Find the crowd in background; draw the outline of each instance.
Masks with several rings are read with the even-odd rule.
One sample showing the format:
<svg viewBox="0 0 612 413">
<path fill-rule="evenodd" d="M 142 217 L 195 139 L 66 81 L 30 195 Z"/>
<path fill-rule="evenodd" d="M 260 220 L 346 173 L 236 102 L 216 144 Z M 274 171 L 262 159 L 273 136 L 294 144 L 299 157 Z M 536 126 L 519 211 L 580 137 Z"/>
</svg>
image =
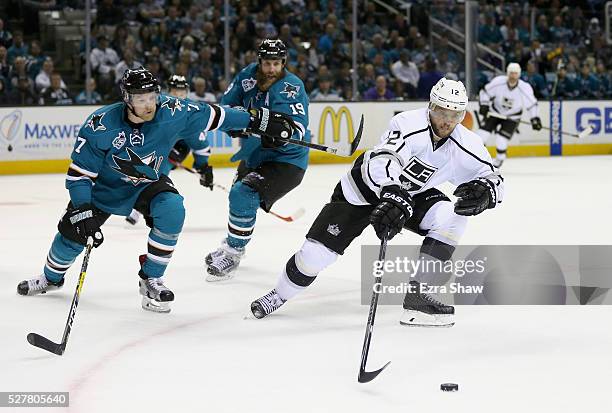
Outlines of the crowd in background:
<svg viewBox="0 0 612 413">
<path fill-rule="evenodd" d="M 420 99 L 428 98 L 431 87 L 441 76 L 464 79 L 463 54 L 454 47 L 452 35 L 443 34 L 431 42 L 427 17 L 429 13 L 447 24 L 462 29 L 463 4 L 452 1 L 416 1 L 412 4 L 409 21 L 404 13 L 394 14 L 370 1 L 361 4 L 358 11 L 359 37 L 357 80 L 357 96 L 353 96 L 352 63 L 352 0 L 286 0 L 274 1 L 241 0 L 231 2 L 230 72 L 233 77 L 242 67 L 257 61 L 256 49 L 262 38 L 281 38 L 289 48 L 287 67 L 302 79 L 312 101 Z M 93 80 L 86 85 L 67 79 L 54 68 L 53 53 L 42 49 L 37 33 L 29 31 L 27 42 L 20 27 L 8 27 L 7 16 L 0 15 L 0 105 L 25 105 L 85 103 L 88 89 L 96 105 L 118 99 L 118 83 L 125 70 L 143 65 L 153 72 L 163 83 L 173 74 L 184 75 L 192 85 L 191 99 L 212 102 L 219 100 L 228 84 L 224 76 L 224 25 L 222 0 L 96 0 L 95 4 L 96 16 L 93 23 L 90 58 Z M 549 1 L 479 3 L 478 41 L 511 61 L 519 62 L 523 69 L 522 79 L 531 83 L 538 98 L 611 98 L 612 48 L 605 43 L 603 27 L 603 1 L 593 0 L 575 2 Z M 69 6 L 82 7 L 78 0 L 42 0 L 36 3 L 59 9 Z M 38 27 L 37 14 L 21 9 L 23 24 L 29 28 Z M 480 87 L 496 73 L 480 66 L 477 75 Z M 534 6 L 537 25 L 532 29 L 530 16 Z M 86 48 L 84 39 L 80 44 L 83 61 Z M 483 59 L 495 62 L 491 55 Z"/>
</svg>

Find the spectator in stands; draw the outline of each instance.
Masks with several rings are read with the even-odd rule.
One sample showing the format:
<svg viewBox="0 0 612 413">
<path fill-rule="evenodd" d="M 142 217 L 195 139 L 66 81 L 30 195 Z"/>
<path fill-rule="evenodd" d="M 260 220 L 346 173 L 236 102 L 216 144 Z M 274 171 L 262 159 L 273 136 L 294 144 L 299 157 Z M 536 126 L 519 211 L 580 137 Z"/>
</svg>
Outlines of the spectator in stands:
<svg viewBox="0 0 612 413">
<path fill-rule="evenodd" d="M 0 77 L 0 106 L 7 106 L 11 104 L 10 97 L 9 92 L 8 94 L 7 88 L 5 84 L 5 79 L 2 77 Z"/>
<path fill-rule="evenodd" d="M 69 105 L 73 103 L 73 100 L 68 91 L 63 85 L 64 83 L 61 76 L 58 72 L 53 72 L 51 75 L 51 86 L 43 90 L 40 99 L 40 105 Z"/>
<path fill-rule="evenodd" d="M 27 62 L 25 58 L 20 56 L 15 59 L 14 63 L 11 68 L 10 74 L 10 78 L 11 86 L 17 86 L 17 79 L 22 76 L 28 76 L 27 69 L 27 65 L 26 67 Z"/>
<path fill-rule="evenodd" d="M 591 73 L 591 69 L 588 63 L 583 63 L 581 69 L 580 75 L 577 80 L 577 84 L 579 92 L 579 96 L 582 98 L 601 98 L 600 84 L 596 76 Z"/>
<path fill-rule="evenodd" d="M 420 69 L 424 63 L 427 56 L 428 51 L 428 47 L 426 41 L 424 37 L 419 37 L 416 41 L 416 46 L 414 50 L 413 49 L 411 55 L 411 59 Z"/>
<path fill-rule="evenodd" d="M 450 61 L 449 61 L 447 51 L 442 51 L 436 54 L 438 57 L 437 62 L 438 68 L 441 72 L 445 74 L 445 77 L 450 78 L 448 79 L 458 80 L 457 71 L 457 65 Z"/>
<path fill-rule="evenodd" d="M 398 31 L 399 35 L 400 36 L 406 38 L 409 34 L 410 27 L 406 18 L 405 15 L 400 14 L 396 14 L 394 17 L 394 22 L 392 26 L 393 27 Z"/>
<path fill-rule="evenodd" d="M 129 31 L 127 23 L 121 23 L 116 27 L 110 47 L 112 49 L 116 52 L 118 56 L 123 56 L 126 50 L 132 49 L 130 50 L 134 53 L 136 44 L 135 40 Z"/>
<path fill-rule="evenodd" d="M 599 24 L 599 20 L 597 17 L 593 17 L 590 21 L 585 34 L 588 39 L 592 39 L 597 36 L 601 33 L 601 29 Z"/>
<path fill-rule="evenodd" d="M 124 19 L 122 8 L 117 6 L 113 4 L 113 0 L 100 0 L 98 3 L 96 18 L 96 22 L 98 25 L 109 26 L 115 26 L 121 23 Z"/>
<path fill-rule="evenodd" d="M 416 65 L 410 59 L 409 51 L 405 50 L 400 53 L 400 58 L 391 67 L 391 71 L 393 75 L 403 86 L 403 91 L 402 96 L 406 96 L 409 98 L 416 98 L 416 94 L 419 77 L 419 71 Z"/>
<path fill-rule="evenodd" d="M 557 72 L 557 78 L 553 86 L 551 95 L 556 98 L 572 98 L 576 97 L 578 93 L 578 89 L 575 81 L 567 76 L 567 70 L 565 65 L 561 63 Z"/>
<path fill-rule="evenodd" d="M 530 44 L 531 40 L 531 36 L 530 21 L 529 16 L 522 16 L 520 20 L 520 24 L 517 30 L 518 40 L 525 44 Z"/>
<path fill-rule="evenodd" d="M 363 94 L 364 93 L 371 88 L 375 86 L 376 80 L 376 75 L 373 64 L 365 64 L 363 67 L 363 73 L 359 76 L 358 81 L 358 87 L 359 91 Z"/>
<path fill-rule="evenodd" d="M 13 37 L 10 31 L 6 30 L 5 31 L 4 23 L 3 19 L 0 19 L 0 46 L 2 46 L 7 49 L 12 45 Z"/>
<path fill-rule="evenodd" d="M 537 72 L 535 63 L 532 61 L 527 62 L 527 71 L 523 74 L 522 79 L 530 84 L 534 92 L 536 98 L 540 99 L 544 99 L 548 98 L 549 94 L 547 87 L 546 81 L 542 75 Z"/>
<path fill-rule="evenodd" d="M 151 25 L 146 25 L 142 24 L 139 30 L 139 35 L 137 39 L 136 45 L 137 55 L 140 57 L 146 56 L 146 53 L 151 50 L 153 46 L 159 46 L 159 41 L 153 37 Z"/>
<path fill-rule="evenodd" d="M 530 60 L 534 62 L 538 67 L 544 67 L 546 62 L 546 53 L 545 53 L 541 43 L 538 39 L 534 39 L 531 43 L 531 45 L 527 54 L 523 54 L 523 58 L 514 61 L 520 62 L 518 63 L 524 66 L 525 60 L 529 61 Z"/>
<path fill-rule="evenodd" d="M 119 62 L 119 58 L 116 51 L 109 47 L 109 39 L 104 35 L 100 35 L 97 40 L 98 42 L 97 47 L 91 51 L 90 58 L 92 72 L 95 76 L 101 91 L 104 95 L 110 91 L 114 81 L 114 69 Z"/>
<path fill-rule="evenodd" d="M 183 27 L 183 22 L 180 18 L 179 14 L 179 10 L 176 6 L 172 6 L 167 7 L 167 15 L 164 20 L 168 33 L 172 37 L 178 36 L 179 33 Z"/>
<path fill-rule="evenodd" d="M 333 89 L 332 84 L 333 80 L 331 76 L 327 75 L 318 79 L 318 88 L 314 89 L 310 94 L 309 97 L 311 101 L 341 101 L 342 99 L 335 89 Z"/>
<path fill-rule="evenodd" d="M 495 50 L 498 45 L 502 43 L 503 39 L 501 32 L 498 26 L 495 24 L 493 14 L 487 14 L 484 19 L 484 24 L 480 25 L 478 33 L 478 41 L 484 44 L 489 46 Z"/>
<path fill-rule="evenodd" d="M 420 99 L 428 99 L 430 94 L 431 89 L 443 76 L 443 74 L 437 70 L 435 61 L 430 57 L 425 60 L 424 71 L 420 73 L 420 76 L 417 88 L 417 97 Z"/>
<path fill-rule="evenodd" d="M 180 57 L 185 53 L 189 55 L 189 63 L 195 63 L 198 59 L 198 53 L 194 50 L 195 46 L 195 41 L 193 37 L 189 36 L 186 36 L 182 39 L 180 48 L 178 53 Z"/>
<path fill-rule="evenodd" d="M 547 43 L 551 41 L 551 35 L 550 31 L 547 17 L 545 14 L 541 14 L 538 18 L 536 29 L 535 37 L 542 43 Z"/>
<path fill-rule="evenodd" d="M 43 90 L 49 88 L 51 85 L 51 76 L 54 71 L 54 64 L 52 60 L 48 57 L 43 63 L 42 67 L 35 80 L 35 85 L 37 93 L 42 93 Z M 66 89 L 66 85 L 62 82 L 61 87 Z M 21 58 L 25 62 L 25 58 Z"/>
<path fill-rule="evenodd" d="M 563 21 L 561 15 L 556 15 L 553 19 L 553 25 L 549 28 L 550 38 L 551 42 L 557 43 L 561 42 L 568 43 L 572 40 L 572 32 L 568 28 L 563 25 Z"/>
<path fill-rule="evenodd" d="M 318 52 L 325 55 L 331 52 L 336 38 L 336 30 L 335 26 L 331 23 L 327 23 L 325 27 L 325 33 L 319 38 L 318 43 Z"/>
<path fill-rule="evenodd" d="M 377 76 L 375 82 L 375 86 L 367 90 L 363 97 L 365 101 L 366 100 L 391 100 L 395 98 L 395 94 L 387 88 L 387 79 L 383 76 Z"/>
<path fill-rule="evenodd" d="M 388 60 L 390 64 L 399 60 L 401 52 L 407 52 L 405 38 L 403 37 L 397 37 L 394 43 L 392 48 L 387 51 L 389 60 Z"/>
<path fill-rule="evenodd" d="M 409 34 L 407 39 L 406 42 L 406 48 L 414 50 L 417 46 L 417 40 L 421 38 L 422 37 L 419 31 L 417 26 L 410 26 L 409 30 Z"/>
<path fill-rule="evenodd" d="M 388 66 L 385 62 L 384 54 L 378 53 L 373 57 L 372 61 L 372 65 L 373 65 L 376 76 L 383 76 L 387 78 L 390 77 L 389 64 Z"/>
<path fill-rule="evenodd" d="M 138 20 L 145 24 L 157 23 L 163 18 L 165 14 L 163 9 L 158 3 L 151 0 L 142 0 L 138 6 Z"/>
<path fill-rule="evenodd" d="M 367 13 L 366 16 L 365 23 L 359 27 L 359 37 L 363 40 L 367 40 L 372 39 L 375 34 L 378 34 L 384 32 L 380 25 L 377 24 L 375 16 L 373 13 Z"/>
<path fill-rule="evenodd" d="M 141 62 L 135 60 L 132 50 L 126 50 L 124 53 L 124 58 L 116 65 L 115 69 L 115 82 L 118 83 L 121 79 L 124 73 L 129 69 L 134 69 L 138 68 L 142 66 Z"/>
<path fill-rule="evenodd" d="M 24 75 L 17 78 L 16 86 L 10 91 L 9 98 L 10 104 L 19 106 L 26 105 L 32 106 L 37 104 L 38 98 L 34 91 L 34 87 L 33 82 L 30 78 Z"/>
<path fill-rule="evenodd" d="M 0 45 L 0 76 L 6 78 L 4 79 L 9 79 L 11 72 L 11 66 L 8 62 L 7 50 L 5 46 Z"/>
<path fill-rule="evenodd" d="M 42 51 L 40 43 L 38 40 L 33 40 L 30 44 L 30 53 L 27 57 L 27 62 L 26 64 L 29 77 L 34 78 L 40 71 L 44 62 L 48 58 Z"/>
<path fill-rule="evenodd" d="M 207 91 L 207 84 L 206 80 L 202 77 L 195 77 L 193 80 L 194 90 L 188 93 L 188 97 L 189 99 L 200 102 L 213 103 L 217 101 L 215 95 Z"/>
<path fill-rule="evenodd" d="M 389 59 L 386 51 L 383 46 L 383 36 L 378 33 L 373 36 L 372 41 L 372 46 L 369 50 L 367 56 L 369 61 L 373 61 L 378 54 L 382 55 L 383 59 L 382 64 L 386 66 Z"/>
<path fill-rule="evenodd" d="M 607 98 L 611 97 L 612 93 L 612 86 L 610 76 L 610 74 L 607 70 L 602 60 L 597 62 L 596 70 L 595 74 L 600 84 L 601 94 L 602 96 Z"/>
<path fill-rule="evenodd" d="M 28 53 L 28 49 L 27 45 L 23 42 L 23 33 L 20 31 L 15 31 L 14 34 L 13 42 L 12 46 L 7 49 L 8 53 L 8 61 L 12 64 L 16 58 L 21 56 L 25 57 Z"/>
<path fill-rule="evenodd" d="M 94 78 L 90 78 L 89 82 L 86 83 L 86 89 L 80 92 L 75 99 L 75 103 L 84 105 L 85 104 L 102 104 L 102 98 L 100 94 L 96 90 L 97 86 L 96 82 Z M 90 102 L 87 101 L 87 94 L 88 90 L 90 94 Z"/>
</svg>

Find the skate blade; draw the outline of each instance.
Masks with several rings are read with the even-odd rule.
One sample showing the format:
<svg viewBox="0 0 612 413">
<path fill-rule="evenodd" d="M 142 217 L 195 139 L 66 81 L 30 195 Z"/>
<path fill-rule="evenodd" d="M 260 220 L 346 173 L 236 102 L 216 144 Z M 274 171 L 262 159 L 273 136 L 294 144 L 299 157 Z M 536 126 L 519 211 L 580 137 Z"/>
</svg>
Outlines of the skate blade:
<svg viewBox="0 0 612 413">
<path fill-rule="evenodd" d="M 170 313 L 171 309 L 168 302 L 159 302 L 154 300 L 147 297 L 143 297 L 142 300 L 141 305 L 144 310 L 160 313 Z"/>
<path fill-rule="evenodd" d="M 208 274 L 206 278 L 207 283 L 208 282 L 215 282 L 226 281 L 233 278 L 233 274 L 231 272 L 230 274 L 222 275 L 216 275 Z"/>
<path fill-rule="evenodd" d="M 418 327 L 448 328 L 451 327 L 455 324 L 454 319 L 454 315 L 432 315 L 412 310 L 405 310 L 404 313 L 400 319 L 400 324 L 405 326 Z"/>
<path fill-rule="evenodd" d="M 223 274 L 212 274 L 210 268 L 207 268 L 207 272 L 206 281 L 209 282 L 214 282 L 225 281 L 230 279 L 233 278 L 235 273 L 236 269 L 230 271 L 230 272 Z"/>
</svg>

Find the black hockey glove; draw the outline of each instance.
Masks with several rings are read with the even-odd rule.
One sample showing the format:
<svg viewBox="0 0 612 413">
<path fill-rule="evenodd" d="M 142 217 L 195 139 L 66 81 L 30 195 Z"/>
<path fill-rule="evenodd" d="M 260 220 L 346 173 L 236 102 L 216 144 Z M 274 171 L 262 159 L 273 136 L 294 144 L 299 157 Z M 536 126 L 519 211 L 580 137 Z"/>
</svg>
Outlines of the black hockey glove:
<svg viewBox="0 0 612 413">
<path fill-rule="evenodd" d="M 277 138 L 288 139 L 292 136 L 295 129 L 297 128 L 293 120 L 287 115 L 283 113 L 271 111 L 265 107 L 260 109 L 250 109 L 249 112 L 251 115 L 251 120 L 247 128 L 247 132 L 256 134 L 261 136 L 265 136 Z"/>
<path fill-rule="evenodd" d="M 530 119 L 532 128 L 534 131 L 538 131 L 542 129 L 542 125 L 541 120 L 539 117 L 535 117 Z"/>
<path fill-rule="evenodd" d="M 74 235 L 75 241 L 85 246 L 89 237 L 93 237 L 93 246 L 97 248 L 99 246 L 103 243 L 104 239 L 101 229 L 101 223 L 104 221 L 98 219 L 101 212 L 91 204 L 84 204 L 78 208 L 68 210 L 62 218 L 58 226 L 60 233 L 64 234 L 62 223 L 64 227 L 71 224 L 72 228 L 72 235 Z"/>
<path fill-rule="evenodd" d="M 214 186 L 213 185 L 213 167 L 207 164 L 205 164 L 195 169 L 200 175 L 200 184 L 205 187 L 210 189 L 212 191 Z"/>
<path fill-rule="evenodd" d="M 479 114 L 485 119 L 487 118 L 490 108 L 490 106 L 488 105 L 481 104 L 479 110 Z"/>
<path fill-rule="evenodd" d="M 274 149 L 287 145 L 288 142 L 285 140 L 277 138 L 277 137 L 261 135 L 261 144 L 263 148 L 268 149 Z"/>
<path fill-rule="evenodd" d="M 487 209 L 493 208 L 496 206 L 494 185 L 491 181 L 484 179 L 476 179 L 459 185 L 454 192 L 454 195 L 458 197 L 458 199 L 455 204 L 454 210 L 456 214 L 467 216 L 477 215 Z"/>
<path fill-rule="evenodd" d="M 397 185 L 393 185 L 382 188 L 380 196 L 380 202 L 370 214 L 370 222 L 379 238 L 390 240 L 402 230 L 407 220 L 412 216 L 414 207 L 414 202 L 408 192 Z"/>
<path fill-rule="evenodd" d="M 178 140 L 170 152 L 168 156 L 169 161 L 173 164 L 179 164 L 183 162 L 190 152 L 190 147 L 186 144 L 184 140 Z"/>
</svg>

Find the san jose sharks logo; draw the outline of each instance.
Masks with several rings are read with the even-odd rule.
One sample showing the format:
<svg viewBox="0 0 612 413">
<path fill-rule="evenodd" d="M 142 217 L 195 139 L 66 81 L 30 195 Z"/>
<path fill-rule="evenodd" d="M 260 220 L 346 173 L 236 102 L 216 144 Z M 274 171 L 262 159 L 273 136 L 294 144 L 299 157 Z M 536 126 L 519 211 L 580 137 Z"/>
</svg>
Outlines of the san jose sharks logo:
<svg viewBox="0 0 612 413">
<path fill-rule="evenodd" d="M 287 82 L 284 82 L 285 87 L 283 91 L 279 92 L 282 94 L 286 94 L 288 99 L 289 98 L 293 98 L 295 99 L 300 90 L 300 86 L 294 85 Z"/>
<path fill-rule="evenodd" d="M 154 152 L 142 158 L 128 147 L 126 149 L 129 159 L 125 159 L 115 155 L 111 155 L 116 166 L 111 168 L 126 176 L 122 180 L 131 182 L 135 186 L 143 182 L 153 182 L 159 180 L 159 168 L 163 160 L 163 156 L 157 157 Z"/>
<path fill-rule="evenodd" d="M 106 126 L 102 123 L 102 120 L 105 115 L 105 113 L 100 113 L 102 114 L 96 114 L 91 117 L 87 123 L 86 127 L 89 127 L 95 132 L 99 130 L 104 131 L 106 130 Z"/>
<path fill-rule="evenodd" d="M 257 82 L 257 80 L 253 78 L 249 78 L 247 79 L 243 79 L 241 83 L 242 83 L 242 85 L 244 92 L 247 92 L 251 90 L 256 86 Z"/>
<path fill-rule="evenodd" d="M 184 107 L 185 107 L 180 101 L 178 98 L 171 97 L 167 97 L 166 101 L 162 102 L 161 108 L 166 108 L 170 110 L 173 117 L 175 114 L 175 110 L 182 111 L 183 106 Z"/>
</svg>

